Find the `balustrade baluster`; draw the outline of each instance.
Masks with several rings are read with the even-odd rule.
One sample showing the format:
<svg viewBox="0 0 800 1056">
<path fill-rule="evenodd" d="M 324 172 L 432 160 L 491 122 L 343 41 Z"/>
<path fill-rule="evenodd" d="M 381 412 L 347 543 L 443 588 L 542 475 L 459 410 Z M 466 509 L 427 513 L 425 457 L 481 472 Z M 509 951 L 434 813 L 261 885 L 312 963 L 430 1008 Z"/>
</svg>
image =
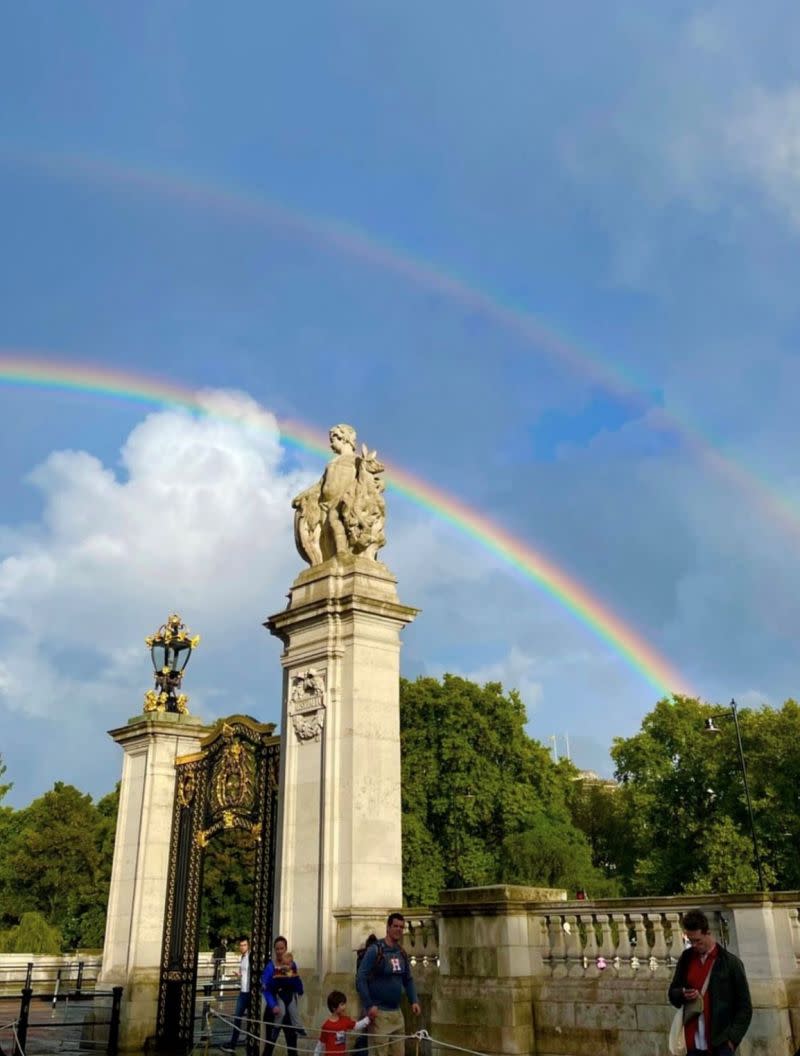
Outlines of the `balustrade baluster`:
<svg viewBox="0 0 800 1056">
<path fill-rule="evenodd" d="M 583 946 L 579 926 L 579 917 L 575 914 L 566 914 L 564 919 L 566 936 L 567 962 L 569 976 L 582 976 L 584 972 L 584 959 Z"/>
<path fill-rule="evenodd" d="M 668 955 L 668 950 L 665 931 L 664 914 L 660 913 L 647 913 L 647 919 L 653 934 L 653 943 L 650 950 L 650 969 L 656 977 L 665 977 L 670 973 L 667 965 Z"/>
<path fill-rule="evenodd" d="M 600 929 L 601 935 L 600 939 L 598 957 L 604 961 L 606 969 L 614 967 L 614 960 L 616 952 L 611 925 L 611 915 L 607 913 L 598 913 L 596 916 Z"/>
<path fill-rule="evenodd" d="M 629 926 L 627 915 L 623 913 L 613 913 L 612 918 L 618 930 L 618 941 L 614 960 L 616 968 L 623 973 L 629 969 L 632 950 L 629 935 Z"/>
<path fill-rule="evenodd" d="M 640 967 L 643 961 L 646 965 L 649 954 L 648 944 L 644 920 L 644 915 L 641 913 L 631 913 L 629 916 L 630 924 L 634 931 L 636 942 L 635 949 L 631 958 L 631 967 L 634 968 Z"/>
<path fill-rule="evenodd" d="M 681 925 L 680 914 L 676 912 L 665 912 L 663 916 L 665 923 L 665 940 L 667 940 L 668 951 L 666 959 L 666 963 L 671 973 L 675 964 L 683 951 L 683 930 Z"/>
<path fill-rule="evenodd" d="M 564 928 L 564 920 L 561 914 L 549 914 L 547 919 L 549 938 L 549 959 L 554 977 L 566 975 L 567 944 L 566 946 L 567 937 Z"/>
<path fill-rule="evenodd" d="M 800 967 L 800 907 L 795 906 L 788 908 L 788 914 L 792 946 L 796 962 Z"/>
<path fill-rule="evenodd" d="M 589 913 L 580 913 L 579 918 L 580 923 L 585 932 L 585 941 L 583 947 L 583 963 L 586 976 L 596 976 L 599 972 L 597 965 L 598 948 L 594 915 Z"/>
</svg>

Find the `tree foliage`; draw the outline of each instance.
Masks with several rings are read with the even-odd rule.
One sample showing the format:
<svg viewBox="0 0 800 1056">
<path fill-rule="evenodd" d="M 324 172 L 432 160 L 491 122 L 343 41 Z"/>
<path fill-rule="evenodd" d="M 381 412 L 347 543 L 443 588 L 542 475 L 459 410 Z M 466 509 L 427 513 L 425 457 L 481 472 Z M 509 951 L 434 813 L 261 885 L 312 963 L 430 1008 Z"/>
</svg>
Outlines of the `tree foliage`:
<svg viewBox="0 0 800 1056">
<path fill-rule="evenodd" d="M 58 954 L 62 947 L 62 935 L 58 928 L 49 924 L 40 912 L 27 912 L 22 914 L 20 923 L 0 933 L 0 952 L 9 953 Z"/>
<path fill-rule="evenodd" d="M 57 781 L 54 788 L 22 810 L 10 812 L 0 830 L 0 925 L 7 930 L 22 926 L 26 914 L 40 914 L 48 925 L 58 930 L 64 948 L 102 947 L 109 884 L 118 793 L 112 793 L 97 804 L 72 786 Z"/>
<path fill-rule="evenodd" d="M 640 732 L 631 737 L 615 739 L 612 752 L 620 785 L 613 819 L 603 837 L 615 851 L 618 874 L 627 893 L 644 895 L 708 891 L 745 891 L 757 889 L 757 876 L 739 752 L 731 709 L 684 697 L 661 700 L 643 721 Z M 790 699 L 779 709 L 739 710 L 739 721 L 756 828 L 767 884 L 790 890 L 800 886 L 798 789 L 800 785 L 800 707 Z M 715 736 L 705 732 L 705 723 L 710 717 L 719 731 Z M 620 826 L 627 839 L 618 839 Z"/>
<path fill-rule="evenodd" d="M 567 808 L 568 793 L 575 771 L 568 762 L 555 765 L 545 747 L 525 734 L 526 710 L 516 690 L 505 694 L 500 683 L 479 684 L 448 674 L 441 679 L 401 680 L 400 704 L 402 765 L 404 894 L 408 905 L 434 902 L 442 888 L 507 882 L 560 887 L 575 885 L 575 870 L 553 854 L 546 858 L 528 852 L 537 839 L 546 837 L 551 848 L 562 839 L 581 849 L 581 862 L 586 871 L 576 886 L 600 886 L 604 877 L 593 867 L 588 840 L 573 824 Z"/>
<path fill-rule="evenodd" d="M 526 712 L 518 694 L 495 683 L 481 685 L 447 674 L 441 679 L 401 680 L 401 719 L 404 897 L 407 905 L 430 904 L 443 888 L 507 882 L 576 890 L 583 887 L 593 897 L 616 894 L 648 895 L 755 890 L 758 883 L 735 729 L 730 709 L 681 696 L 658 702 L 634 736 L 615 739 L 612 751 L 618 784 L 588 779 L 565 760 L 555 765 L 547 749 L 525 733 Z M 100 947 L 103 937 L 120 788 L 96 802 L 73 787 L 61 783 L 20 811 L 1 802 L 11 786 L 2 782 L 6 768 L 0 756 L 0 950 L 28 952 Z M 739 721 L 764 872 L 770 887 L 795 890 L 800 882 L 800 706 L 791 699 L 780 708 L 740 709 Z M 249 932 L 252 901 L 253 849 L 246 834 L 230 831 L 211 841 L 204 864 L 201 935 L 210 945 Z M 715 737 L 702 732 L 709 717 L 720 731 Z"/>
<path fill-rule="evenodd" d="M 231 948 L 234 941 L 243 935 L 249 937 L 252 925 L 253 881 L 255 865 L 255 852 L 252 835 L 236 828 L 218 832 L 207 846 L 204 857 L 201 902 L 200 937 L 213 950 L 222 939 L 227 939 Z"/>
<path fill-rule="evenodd" d="M 12 786 L 12 783 L 3 783 L 0 780 L 0 804 Z M 7 767 L 3 760 L 1 753 L 0 755 L 0 779 L 7 772 Z"/>
</svg>

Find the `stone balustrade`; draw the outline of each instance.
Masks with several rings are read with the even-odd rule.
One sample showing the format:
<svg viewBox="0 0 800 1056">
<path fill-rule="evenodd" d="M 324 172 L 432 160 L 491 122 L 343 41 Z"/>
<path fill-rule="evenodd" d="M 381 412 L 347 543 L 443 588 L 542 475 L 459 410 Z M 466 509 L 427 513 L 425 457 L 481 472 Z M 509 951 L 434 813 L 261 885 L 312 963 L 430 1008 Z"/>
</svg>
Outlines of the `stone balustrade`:
<svg viewBox="0 0 800 1056">
<path fill-rule="evenodd" d="M 747 969 L 754 1006 L 753 1022 L 740 1056 L 791 1056 L 800 1044 L 800 892 L 718 896 L 568 901 L 564 892 L 503 885 L 444 892 L 438 906 L 407 908 L 404 945 L 412 965 L 423 1011 L 421 1020 L 408 1020 L 410 1033 L 422 1024 L 436 1038 L 459 1046 L 468 1036 L 470 1048 L 500 1054 L 536 1053 L 540 1056 L 663 1056 L 672 1009 L 665 995 L 683 944 L 680 915 L 691 908 L 702 908 L 718 941 L 741 957 Z M 0 968 L 19 968 L 30 958 L 5 955 Z M 201 954 L 200 975 L 211 972 L 211 954 Z M 228 956 L 233 971 L 236 953 Z"/>
<path fill-rule="evenodd" d="M 0 996 L 19 995 L 23 986 L 30 985 L 36 993 L 52 992 L 58 979 L 59 988 L 72 991 L 79 985 L 86 989 L 94 989 L 101 964 L 101 956 L 88 954 L 41 955 L 2 953 L 0 957 Z"/>
<path fill-rule="evenodd" d="M 553 977 L 593 977 L 605 970 L 624 977 L 646 970 L 657 978 L 670 977 L 684 945 L 680 921 L 682 912 L 696 904 L 687 902 L 678 908 L 671 899 L 666 908 L 649 899 L 640 907 L 632 907 L 629 901 L 621 904 L 614 900 L 595 903 L 579 902 L 554 912 L 549 906 L 535 915 L 541 930 L 542 959 L 545 971 Z M 729 922 L 730 913 L 722 903 L 703 906 L 715 936 L 722 945 L 730 942 Z"/>
<path fill-rule="evenodd" d="M 403 909 L 406 922 L 406 928 L 403 943 L 413 968 L 426 970 L 439 968 L 439 931 L 437 919 L 428 907 Z"/>
<path fill-rule="evenodd" d="M 715 896 L 567 901 L 565 892 L 500 885 L 444 892 L 432 912 L 417 908 L 406 911 L 407 933 L 404 942 L 413 963 L 426 1025 L 433 1037 L 458 1046 L 468 1034 L 471 1047 L 482 1052 L 554 1056 L 662 1056 L 673 1011 L 666 998 L 667 986 L 684 946 L 680 915 L 692 907 L 704 909 L 717 940 L 739 955 L 745 963 L 754 1005 L 753 1022 L 741 1050 L 743 1056 L 792 1056 L 800 1043 L 800 892 Z"/>
</svg>

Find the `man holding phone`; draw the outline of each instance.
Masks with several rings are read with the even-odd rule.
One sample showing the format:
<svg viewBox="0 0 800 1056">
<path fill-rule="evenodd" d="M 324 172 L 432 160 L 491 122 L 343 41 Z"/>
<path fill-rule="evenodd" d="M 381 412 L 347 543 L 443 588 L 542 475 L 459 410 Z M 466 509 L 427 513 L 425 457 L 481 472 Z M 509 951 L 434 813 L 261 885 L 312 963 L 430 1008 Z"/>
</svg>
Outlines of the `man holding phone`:
<svg viewBox="0 0 800 1056">
<path fill-rule="evenodd" d="M 707 918 L 701 910 L 691 910 L 683 916 L 683 927 L 689 946 L 680 956 L 668 993 L 669 1000 L 676 1008 L 685 1007 L 684 1028 L 688 1055 L 728 1056 L 738 1047 L 748 1028 L 752 1017 L 752 1007 L 748 985 L 742 961 L 718 944 L 710 932 Z"/>
</svg>

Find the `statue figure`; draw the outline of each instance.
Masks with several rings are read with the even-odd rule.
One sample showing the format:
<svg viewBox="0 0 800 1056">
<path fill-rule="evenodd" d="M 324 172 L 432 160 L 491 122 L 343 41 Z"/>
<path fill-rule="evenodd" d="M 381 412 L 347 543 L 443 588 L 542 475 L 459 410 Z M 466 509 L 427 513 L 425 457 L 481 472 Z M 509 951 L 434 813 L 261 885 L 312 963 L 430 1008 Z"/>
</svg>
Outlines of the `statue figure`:
<svg viewBox="0 0 800 1056">
<path fill-rule="evenodd" d="M 320 480 L 294 499 L 292 505 L 295 510 L 295 541 L 300 555 L 311 565 L 319 564 L 335 556 L 359 555 L 374 559 L 385 542 L 384 529 L 385 517 L 384 482 L 380 476 L 386 467 L 377 459 L 375 451 L 370 452 L 362 443 L 360 456 L 356 454 L 356 432 L 350 425 L 340 424 L 330 428 L 329 437 L 334 456 L 328 464 Z"/>
</svg>

